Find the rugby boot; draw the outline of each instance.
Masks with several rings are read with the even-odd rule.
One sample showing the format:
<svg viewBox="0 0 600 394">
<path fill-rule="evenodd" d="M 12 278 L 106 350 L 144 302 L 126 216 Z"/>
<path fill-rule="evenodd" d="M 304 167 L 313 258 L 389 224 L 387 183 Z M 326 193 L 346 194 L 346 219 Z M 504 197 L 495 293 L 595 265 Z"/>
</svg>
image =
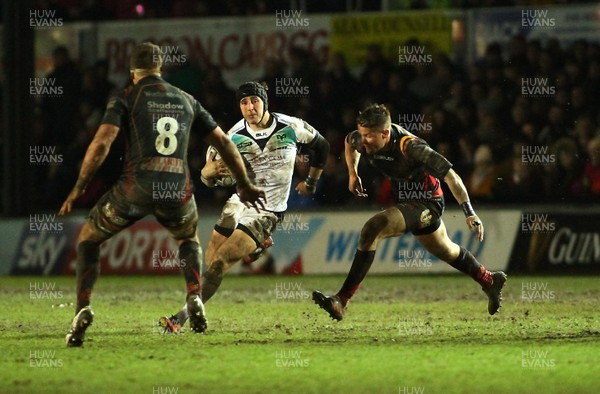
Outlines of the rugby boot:
<svg viewBox="0 0 600 394">
<path fill-rule="evenodd" d="M 329 313 L 330 317 L 335 320 L 340 321 L 342 320 L 346 307 L 342 303 L 341 299 L 337 295 L 331 296 L 327 296 L 316 289 L 312 294 L 312 298 L 316 304 Z"/>
<path fill-rule="evenodd" d="M 86 329 L 92 324 L 94 315 L 90 307 L 86 306 L 79 311 L 73 319 L 71 325 L 70 331 L 66 336 L 66 343 L 67 347 L 80 347 L 83 345 L 85 333 Z"/>
<path fill-rule="evenodd" d="M 163 330 L 163 333 L 170 333 L 177 334 L 181 332 L 182 325 L 176 315 L 172 315 L 171 317 L 164 316 L 159 319 L 158 324 Z"/>
<path fill-rule="evenodd" d="M 187 301 L 187 306 L 189 317 L 190 323 L 190 327 L 191 331 L 198 333 L 204 333 L 207 328 L 207 320 L 205 314 L 205 309 L 201 299 L 199 295 L 195 295 L 189 297 Z"/>
<path fill-rule="evenodd" d="M 507 275 L 501 271 L 492 272 L 492 282 L 489 286 L 481 287 L 488 297 L 488 311 L 490 315 L 494 315 L 498 311 L 501 306 L 502 296 L 502 289 L 507 280 Z"/>
</svg>

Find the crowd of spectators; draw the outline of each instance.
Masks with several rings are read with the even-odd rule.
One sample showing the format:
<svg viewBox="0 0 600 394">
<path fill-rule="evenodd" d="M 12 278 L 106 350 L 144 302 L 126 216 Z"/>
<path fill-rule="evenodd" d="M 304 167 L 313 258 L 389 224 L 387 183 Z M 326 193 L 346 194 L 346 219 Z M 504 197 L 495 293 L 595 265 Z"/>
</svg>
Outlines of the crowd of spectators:
<svg viewBox="0 0 600 394">
<path fill-rule="evenodd" d="M 341 55 L 333 53 L 326 69 L 313 68 L 308 53 L 298 57 L 303 64 L 288 66 L 290 74 L 310 84 L 310 98 L 284 102 L 282 111 L 303 117 L 315 125 L 332 144 L 332 153 L 326 173 L 320 201 L 334 205 L 349 196 L 335 191 L 346 190 L 346 173 L 343 158 L 343 137 L 353 128 L 357 111 L 369 102 L 384 103 L 392 112 L 392 120 L 428 141 L 430 145 L 449 159 L 465 182 L 473 200 L 480 202 L 506 202 L 519 203 L 600 201 L 600 44 L 579 40 L 563 49 L 557 39 L 543 43 L 516 35 L 506 47 L 493 43 L 488 46 L 484 57 L 472 65 L 464 66 L 454 63 L 444 53 L 433 54 L 431 63 L 414 65 L 399 65 L 384 58 L 378 46 L 369 47 L 363 69 L 356 78 L 348 70 Z M 371 192 L 370 201 L 379 204 L 391 203 L 389 182 L 377 176 L 370 166 L 361 166 L 361 170 L 367 179 Z"/>
<path fill-rule="evenodd" d="M 474 202 L 526 203 L 600 200 L 600 45 L 580 40 L 563 49 L 556 39 L 544 43 L 515 36 L 506 48 L 494 43 L 488 46 L 484 56 L 474 64 L 465 66 L 454 63 L 443 53 L 434 53 L 429 64 L 400 64 L 384 57 L 379 46 L 368 47 L 364 65 L 358 73 L 349 71 L 342 54 L 331 53 L 327 65 L 321 66 L 304 50 L 298 47 L 291 50 L 288 62 L 268 58 L 261 80 L 269 85 L 270 110 L 300 117 L 312 124 L 331 142 L 331 153 L 315 199 L 304 199 L 292 193 L 290 206 L 355 204 L 356 200 L 347 191 L 347 177 L 343 155 L 345 134 L 356 128 L 355 121 L 359 109 L 371 102 L 383 103 L 390 109 L 393 121 L 426 140 L 435 149 L 446 156 L 463 179 Z M 39 100 L 34 137 L 36 145 L 56 145 L 64 157 L 65 165 L 36 168 L 35 182 L 45 187 L 38 203 L 49 208 L 58 206 L 75 180 L 80 162 L 101 118 L 108 97 L 122 89 L 109 81 L 106 62 L 102 60 L 82 71 L 63 47 L 54 50 L 54 69 L 49 76 L 65 89 L 63 96 Z M 164 70 L 164 78 L 195 95 L 226 131 L 241 117 L 234 98 L 234 86 L 228 86 L 218 67 L 195 65 L 191 61 L 179 67 Z M 117 177 L 122 160 L 123 142 L 118 140 L 112 153 L 81 203 L 82 207 L 91 205 Z M 361 164 L 360 171 L 369 194 L 368 204 L 391 204 L 389 181 L 382 178 L 368 165 Z M 200 169 L 204 162 L 204 144 L 197 138 L 191 140 L 190 163 L 193 168 Z M 297 80 L 303 89 L 301 94 L 278 94 L 276 80 L 283 77 Z M 221 202 L 226 192 L 206 188 L 199 182 L 197 170 L 194 174 L 200 199 L 211 195 L 211 201 Z M 298 160 L 298 181 L 304 175 L 303 160 Z M 64 108 L 78 108 L 75 113 Z"/>
</svg>

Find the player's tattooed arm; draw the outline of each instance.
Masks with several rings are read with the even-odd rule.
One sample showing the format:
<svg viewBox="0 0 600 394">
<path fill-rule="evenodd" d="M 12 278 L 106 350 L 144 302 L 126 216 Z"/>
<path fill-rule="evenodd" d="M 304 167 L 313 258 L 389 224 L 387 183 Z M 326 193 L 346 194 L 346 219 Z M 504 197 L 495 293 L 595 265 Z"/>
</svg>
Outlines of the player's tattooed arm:
<svg viewBox="0 0 600 394">
<path fill-rule="evenodd" d="M 108 155 L 111 146 L 117 136 L 119 131 L 119 127 L 115 125 L 105 123 L 100 126 L 95 135 L 86 152 L 80 171 L 78 178 L 74 187 L 60 209 L 59 214 L 64 215 L 71 211 L 73 203 L 84 193 L 87 186 L 94 176 Z"/>
<path fill-rule="evenodd" d="M 451 168 L 443 179 L 448 185 L 454 197 L 463 209 L 469 229 L 476 232 L 477 239 L 482 242 L 484 235 L 484 228 L 481 220 L 477 215 L 471 205 L 469 198 L 468 192 L 460 176 Z"/>
<path fill-rule="evenodd" d="M 346 136 L 345 143 L 345 160 L 347 165 L 349 180 L 348 188 L 350 192 L 359 197 L 367 197 L 366 191 L 362 186 L 361 178 L 358 175 L 358 166 L 361 155 L 357 148 L 357 144 L 360 138 L 357 131 L 353 131 Z"/>
</svg>

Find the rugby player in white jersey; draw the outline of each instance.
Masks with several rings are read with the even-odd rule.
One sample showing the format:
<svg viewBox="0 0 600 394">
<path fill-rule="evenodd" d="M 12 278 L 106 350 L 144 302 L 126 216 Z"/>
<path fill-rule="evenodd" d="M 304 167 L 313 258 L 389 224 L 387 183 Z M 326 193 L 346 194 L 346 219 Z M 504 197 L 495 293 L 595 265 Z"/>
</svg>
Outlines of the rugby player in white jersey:
<svg viewBox="0 0 600 394">
<path fill-rule="evenodd" d="M 307 148 L 310 153 L 310 166 L 308 177 L 295 186 L 295 190 L 301 195 L 310 195 L 314 194 L 329 152 L 329 143 L 311 126 L 301 119 L 279 113 L 268 112 L 268 96 L 264 86 L 256 82 L 246 82 L 238 88 L 236 95 L 243 118 L 229 130 L 228 135 L 234 143 L 244 159 L 251 182 L 266 192 L 266 200 L 264 209 L 246 207 L 240 200 L 238 194 L 232 195 L 223 207 L 221 216 L 214 227 L 206 252 L 207 271 L 203 274 L 201 290 L 203 302 L 207 302 L 217 291 L 226 272 L 240 259 L 269 245 L 271 235 L 287 209 L 287 202 L 290 192 L 296 157 L 299 147 Z M 205 184 L 213 186 L 217 178 L 228 173 L 222 162 L 211 156 L 202 170 L 202 179 Z M 163 316 L 159 322 L 166 332 L 178 332 L 188 318 L 187 307 L 185 306 L 180 312 L 168 318 Z"/>
</svg>

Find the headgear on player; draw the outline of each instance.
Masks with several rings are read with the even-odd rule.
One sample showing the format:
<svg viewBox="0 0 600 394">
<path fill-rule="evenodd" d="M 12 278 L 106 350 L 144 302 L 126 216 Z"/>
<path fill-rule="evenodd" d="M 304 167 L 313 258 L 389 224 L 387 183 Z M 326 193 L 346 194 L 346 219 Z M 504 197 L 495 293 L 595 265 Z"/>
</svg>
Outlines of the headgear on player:
<svg viewBox="0 0 600 394">
<path fill-rule="evenodd" d="M 259 122 L 260 123 L 268 109 L 268 98 L 266 90 L 267 90 L 266 86 L 257 82 L 246 82 L 239 86 L 236 92 L 236 97 L 239 103 L 244 97 L 254 96 L 259 97 L 263 102 L 263 113 Z"/>
</svg>

